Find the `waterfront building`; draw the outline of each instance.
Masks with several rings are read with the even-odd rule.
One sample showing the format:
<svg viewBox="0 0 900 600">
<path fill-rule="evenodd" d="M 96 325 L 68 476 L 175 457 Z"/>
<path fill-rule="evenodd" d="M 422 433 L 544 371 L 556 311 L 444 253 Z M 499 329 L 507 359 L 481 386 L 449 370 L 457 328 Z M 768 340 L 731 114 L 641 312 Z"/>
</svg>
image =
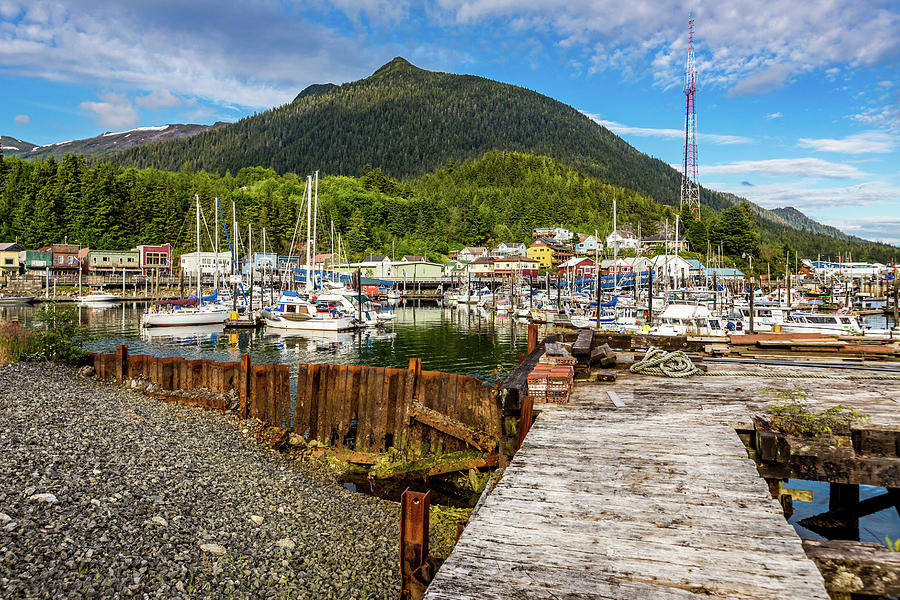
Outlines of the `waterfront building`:
<svg viewBox="0 0 900 600">
<path fill-rule="evenodd" d="M 299 268 L 300 264 L 300 257 L 295 255 L 293 256 L 278 256 L 277 270 L 279 274 L 289 274 L 293 272 L 293 269 Z"/>
<path fill-rule="evenodd" d="M 691 266 L 687 260 L 677 255 L 657 255 L 651 259 L 651 265 L 654 271 L 654 275 L 657 279 L 670 278 L 679 281 L 688 280 Z"/>
<path fill-rule="evenodd" d="M 91 250 L 85 247 L 79 255 L 86 254 L 86 257 L 79 256 L 79 266 L 88 271 L 94 274 L 111 273 L 120 273 L 124 270 L 134 272 L 141 270 L 140 263 L 140 254 L 137 250 L 131 251 L 113 251 Z"/>
<path fill-rule="evenodd" d="M 82 246 L 75 244 L 54 244 L 40 249 L 41 251 L 49 251 L 51 255 L 51 270 L 55 276 L 64 277 L 76 277 L 81 267 L 81 262 L 79 259 L 79 252 Z"/>
<path fill-rule="evenodd" d="M 699 259 L 686 259 L 690 266 L 689 269 L 689 274 L 692 278 L 704 276 L 706 269 Z"/>
<path fill-rule="evenodd" d="M 807 259 L 803 259 L 802 263 L 809 268 L 814 275 L 825 277 L 835 276 L 836 275 L 856 278 L 877 276 L 885 274 L 891 270 L 887 265 L 879 263 L 845 262 L 822 261 L 820 260 L 812 261 Z"/>
<path fill-rule="evenodd" d="M 403 280 L 412 280 L 439 279 L 444 275 L 444 266 L 438 263 L 430 262 L 419 256 L 404 256 L 402 261 L 391 262 L 390 271 L 388 277 L 396 281 Z M 419 259 L 417 260 L 406 260 L 408 259 Z"/>
<path fill-rule="evenodd" d="M 23 264 L 27 270 L 42 270 L 47 269 L 51 266 L 52 260 L 52 253 L 48 250 L 34 250 L 28 249 L 20 252 L 20 264 Z"/>
<path fill-rule="evenodd" d="M 468 263 L 459 260 L 453 259 L 443 265 L 443 271 L 445 276 L 452 277 L 461 277 L 465 276 Z"/>
<path fill-rule="evenodd" d="M 594 277 L 596 272 L 596 265 L 595 261 L 588 257 L 573 257 L 560 264 L 558 268 L 561 276 L 572 277 L 577 279 Z"/>
<path fill-rule="evenodd" d="M 392 261 L 388 256 L 382 255 L 368 255 L 361 261 L 349 265 L 350 271 L 354 272 L 359 270 L 362 276 L 370 277 L 380 279 L 385 279 L 391 276 L 391 269 Z"/>
<path fill-rule="evenodd" d="M 21 261 L 20 260 L 20 254 L 24 249 L 18 244 L 14 242 L 8 242 L 4 243 L 0 243 L 0 274 L 5 275 L 14 275 L 19 273 Z"/>
<path fill-rule="evenodd" d="M 497 258 L 494 264 L 494 273 L 497 275 L 507 275 L 511 274 L 520 275 L 526 277 L 537 277 L 540 265 L 539 261 L 519 255 Z"/>
<path fill-rule="evenodd" d="M 141 270 L 144 275 L 171 274 L 171 245 L 167 243 L 160 245 L 139 245 L 131 250 L 139 253 L 139 265 Z"/>
<path fill-rule="evenodd" d="M 493 275 L 494 269 L 494 263 L 498 260 L 491 257 L 483 256 L 475 259 L 467 265 L 467 274 L 474 276 L 489 276 Z"/>
<path fill-rule="evenodd" d="M 220 278 L 229 275 L 233 272 L 232 252 L 199 252 L 201 274 L 212 276 L 218 272 Z M 198 254 L 197 252 L 190 252 L 181 255 L 179 264 L 182 270 L 186 273 L 196 273 Z"/>
</svg>

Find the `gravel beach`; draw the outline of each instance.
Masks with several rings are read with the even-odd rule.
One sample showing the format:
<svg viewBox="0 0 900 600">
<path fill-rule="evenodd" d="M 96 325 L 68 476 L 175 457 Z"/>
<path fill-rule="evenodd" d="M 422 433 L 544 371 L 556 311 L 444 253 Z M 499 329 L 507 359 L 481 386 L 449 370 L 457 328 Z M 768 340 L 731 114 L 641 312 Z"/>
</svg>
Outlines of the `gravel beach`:
<svg viewBox="0 0 900 600">
<path fill-rule="evenodd" d="M 399 505 L 348 491 L 313 466 L 288 460 L 257 445 L 236 417 L 157 401 L 138 393 L 80 378 L 71 370 L 57 365 L 20 363 L 0 367 L 0 595 L 4 598 L 396 598 L 399 592 L 398 557 Z"/>
</svg>

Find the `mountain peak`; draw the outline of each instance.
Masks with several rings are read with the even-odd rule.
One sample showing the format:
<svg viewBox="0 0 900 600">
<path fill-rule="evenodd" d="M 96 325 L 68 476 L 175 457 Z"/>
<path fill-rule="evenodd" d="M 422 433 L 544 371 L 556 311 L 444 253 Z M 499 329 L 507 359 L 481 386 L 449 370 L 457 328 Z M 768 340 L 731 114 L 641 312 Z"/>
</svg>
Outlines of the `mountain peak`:
<svg viewBox="0 0 900 600">
<path fill-rule="evenodd" d="M 396 74 L 407 74 L 423 72 L 423 70 L 415 66 L 405 59 L 399 56 L 397 56 L 374 72 L 371 78 L 379 78 Z"/>
</svg>

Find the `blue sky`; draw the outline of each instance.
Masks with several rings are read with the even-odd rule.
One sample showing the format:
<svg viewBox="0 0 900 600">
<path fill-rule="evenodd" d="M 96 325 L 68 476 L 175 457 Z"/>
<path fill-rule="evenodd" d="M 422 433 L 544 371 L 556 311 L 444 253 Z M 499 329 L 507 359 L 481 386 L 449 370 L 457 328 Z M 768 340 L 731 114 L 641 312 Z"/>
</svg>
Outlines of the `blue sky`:
<svg viewBox="0 0 900 600">
<path fill-rule="evenodd" d="M 684 97 L 681 90 L 690 11 L 696 20 L 700 178 L 703 185 L 744 196 L 766 207 L 795 206 L 813 218 L 866 238 L 900 243 L 900 2 L 871 0 L 815 2 L 739 0 L 728 2 L 624 2 L 608 0 L 429 0 L 333 0 L 236 2 L 227 0 L 87 1 L 0 0 L 0 133 L 40 145 L 164 123 L 232 121 L 289 101 L 308 84 L 361 79 L 398 54 L 422 68 L 478 75 L 530 88 L 574 106 L 623 137 L 638 149 L 681 168 Z"/>
</svg>

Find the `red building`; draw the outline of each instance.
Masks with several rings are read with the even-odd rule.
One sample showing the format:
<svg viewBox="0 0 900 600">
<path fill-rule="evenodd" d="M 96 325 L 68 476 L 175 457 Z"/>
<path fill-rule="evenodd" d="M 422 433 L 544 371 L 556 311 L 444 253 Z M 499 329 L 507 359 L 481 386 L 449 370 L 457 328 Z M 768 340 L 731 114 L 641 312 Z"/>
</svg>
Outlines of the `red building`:
<svg viewBox="0 0 900 600">
<path fill-rule="evenodd" d="M 578 278 L 590 278 L 595 276 L 596 268 L 596 263 L 591 259 L 587 257 L 573 257 L 563 263 L 558 267 L 561 276 Z"/>
<path fill-rule="evenodd" d="M 139 252 L 140 258 L 140 266 L 141 270 L 144 275 L 155 275 L 157 270 L 161 274 L 171 274 L 171 249 L 170 244 L 165 244 L 161 245 L 141 245 L 131 250 Z"/>
<path fill-rule="evenodd" d="M 50 251 L 52 256 L 52 263 L 50 267 L 54 276 L 69 277 L 76 277 L 81 267 L 81 263 L 79 259 L 80 245 L 74 244 L 54 244 L 39 249 L 42 251 Z"/>
</svg>

